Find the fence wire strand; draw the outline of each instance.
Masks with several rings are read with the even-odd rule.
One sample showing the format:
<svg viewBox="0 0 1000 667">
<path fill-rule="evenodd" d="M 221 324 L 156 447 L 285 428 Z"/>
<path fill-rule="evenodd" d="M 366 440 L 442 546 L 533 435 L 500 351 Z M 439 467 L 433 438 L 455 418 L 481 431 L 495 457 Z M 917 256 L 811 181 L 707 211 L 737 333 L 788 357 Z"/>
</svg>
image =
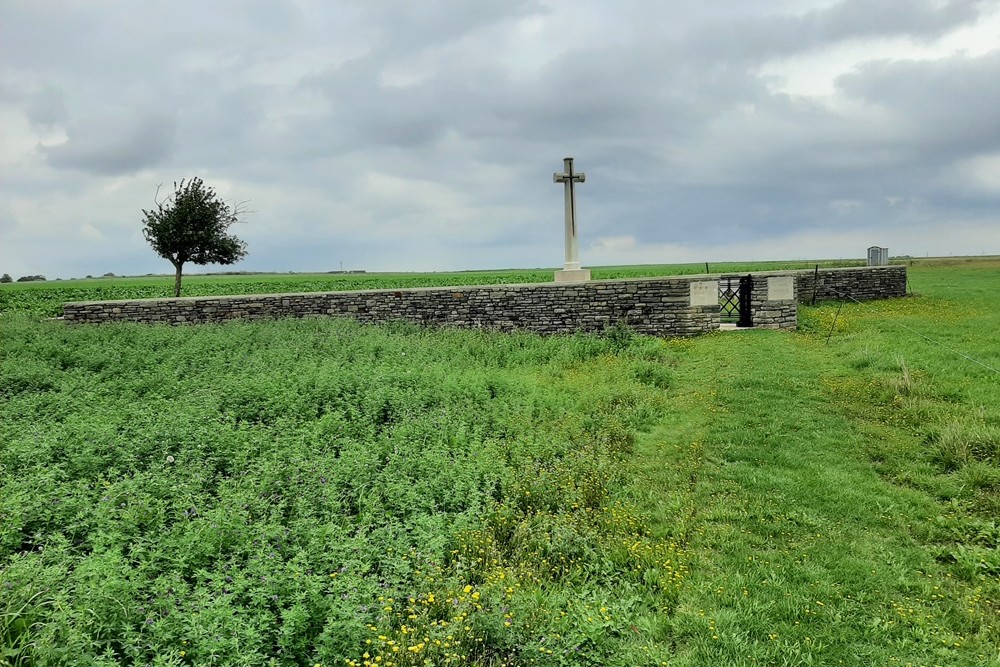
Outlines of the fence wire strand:
<svg viewBox="0 0 1000 667">
<path fill-rule="evenodd" d="M 997 374 L 1000 375 L 1000 370 L 972 357 L 937 340 L 900 322 L 892 320 L 887 320 L 892 324 L 913 334 L 930 343 L 938 346 L 969 361 Z M 851 295 L 846 293 L 837 293 L 843 298 L 849 299 L 869 310 L 876 310 L 871 305 L 860 301 Z M 833 330 L 831 326 L 831 335 Z"/>
</svg>

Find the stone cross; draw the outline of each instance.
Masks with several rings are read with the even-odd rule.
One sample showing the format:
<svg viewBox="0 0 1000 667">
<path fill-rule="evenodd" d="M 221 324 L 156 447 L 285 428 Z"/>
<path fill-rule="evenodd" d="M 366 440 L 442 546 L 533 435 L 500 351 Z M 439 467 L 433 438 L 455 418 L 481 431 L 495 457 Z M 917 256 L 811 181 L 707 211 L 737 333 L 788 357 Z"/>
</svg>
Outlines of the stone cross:
<svg viewBox="0 0 1000 667">
<path fill-rule="evenodd" d="M 590 280 L 590 271 L 581 269 L 579 255 L 574 183 L 585 183 L 586 177 L 584 173 L 573 173 L 573 157 L 566 157 L 564 161 L 564 173 L 553 173 L 553 182 L 564 184 L 565 210 L 565 262 L 564 269 L 556 273 L 556 281 L 567 281 Z"/>
</svg>

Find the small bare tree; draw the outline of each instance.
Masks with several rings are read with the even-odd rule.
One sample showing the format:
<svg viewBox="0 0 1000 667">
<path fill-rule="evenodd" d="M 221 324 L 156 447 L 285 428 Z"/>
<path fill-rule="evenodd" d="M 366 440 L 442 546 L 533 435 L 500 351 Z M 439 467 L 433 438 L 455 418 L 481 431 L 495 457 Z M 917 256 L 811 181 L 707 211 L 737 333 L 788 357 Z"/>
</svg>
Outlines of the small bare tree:
<svg viewBox="0 0 1000 667">
<path fill-rule="evenodd" d="M 213 189 L 205 186 L 200 178 L 195 177 L 189 181 L 174 182 L 174 195 L 158 202 L 159 185 L 155 196 L 156 210 L 144 210 L 143 234 L 157 254 L 169 260 L 175 268 L 174 297 L 180 297 L 183 265 L 188 262 L 200 265 L 214 263 L 228 265 L 243 259 L 247 253 L 245 243 L 227 231 L 247 211 L 245 202 L 235 203 L 232 208 L 219 198 Z"/>
</svg>

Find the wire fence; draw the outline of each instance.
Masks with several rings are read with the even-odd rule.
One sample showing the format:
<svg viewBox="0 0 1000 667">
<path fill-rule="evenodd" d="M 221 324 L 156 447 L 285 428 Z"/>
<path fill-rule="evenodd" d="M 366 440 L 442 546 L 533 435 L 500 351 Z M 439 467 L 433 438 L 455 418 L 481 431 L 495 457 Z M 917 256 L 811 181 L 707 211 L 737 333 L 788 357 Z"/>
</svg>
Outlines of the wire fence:
<svg viewBox="0 0 1000 667">
<path fill-rule="evenodd" d="M 894 320 L 887 320 L 893 325 L 899 328 L 915 335 L 927 342 L 942 348 L 972 363 L 980 366 L 999 375 L 1000 375 L 1000 370 L 986 363 L 948 345 L 902 323 Z M 837 293 L 842 299 L 848 299 L 856 303 L 869 311 L 875 311 L 874 307 L 855 298 L 847 293 Z M 844 304 L 842 300 L 839 306 L 827 337 L 827 343 L 828 345 Z"/>
</svg>

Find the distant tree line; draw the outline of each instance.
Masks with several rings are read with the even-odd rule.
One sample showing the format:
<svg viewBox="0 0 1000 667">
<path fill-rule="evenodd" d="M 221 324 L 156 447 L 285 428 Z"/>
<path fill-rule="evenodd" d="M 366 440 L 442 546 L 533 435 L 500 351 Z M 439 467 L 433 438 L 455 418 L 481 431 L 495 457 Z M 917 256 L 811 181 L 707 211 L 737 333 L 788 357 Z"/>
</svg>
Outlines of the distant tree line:
<svg viewBox="0 0 1000 667">
<path fill-rule="evenodd" d="M 30 275 L 19 277 L 16 282 L 46 281 L 46 277 L 43 275 Z M 8 273 L 4 273 L 0 278 L 0 283 L 9 283 L 14 282 L 10 275 Z"/>
</svg>

